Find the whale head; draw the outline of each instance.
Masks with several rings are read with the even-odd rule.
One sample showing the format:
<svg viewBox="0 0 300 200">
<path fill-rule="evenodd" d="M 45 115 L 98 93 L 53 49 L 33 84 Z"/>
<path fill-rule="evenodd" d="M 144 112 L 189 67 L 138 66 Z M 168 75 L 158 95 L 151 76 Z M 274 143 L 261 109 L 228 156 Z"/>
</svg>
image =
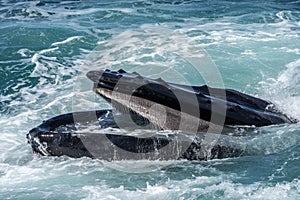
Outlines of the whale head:
<svg viewBox="0 0 300 200">
<path fill-rule="evenodd" d="M 205 85 L 201 86 L 191 86 L 165 82 L 161 79 L 152 79 L 142 76 L 136 72 L 130 73 L 122 70 L 116 71 L 107 70 L 89 71 L 86 76 L 94 82 L 94 91 L 109 101 L 116 103 L 130 109 L 148 119 L 153 123 L 158 125 L 164 129 L 178 129 L 182 118 L 186 118 L 186 126 L 191 126 L 194 131 L 194 124 L 200 124 L 198 129 L 202 130 L 206 130 L 211 123 L 224 128 L 224 125 L 235 126 L 235 125 L 262 126 L 292 122 L 286 115 L 275 109 L 270 110 L 272 103 L 234 90 L 228 89 L 211 88 Z M 217 120 L 212 120 L 213 116 Z"/>
</svg>

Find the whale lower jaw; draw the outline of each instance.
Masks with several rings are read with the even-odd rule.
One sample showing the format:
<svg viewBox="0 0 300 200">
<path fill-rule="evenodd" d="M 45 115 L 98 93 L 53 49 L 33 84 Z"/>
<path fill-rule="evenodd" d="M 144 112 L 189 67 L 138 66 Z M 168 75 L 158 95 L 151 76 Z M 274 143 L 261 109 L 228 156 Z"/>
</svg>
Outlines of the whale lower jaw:
<svg viewBox="0 0 300 200">
<path fill-rule="evenodd" d="M 147 131 L 139 129 L 133 130 L 131 126 L 127 124 L 129 129 L 127 130 L 126 123 L 123 128 L 128 131 L 121 133 L 119 125 L 116 120 L 113 110 L 109 109 L 107 110 L 100 110 L 76 112 L 59 115 L 44 121 L 43 123 L 29 131 L 27 135 L 27 140 L 31 145 L 34 153 L 45 156 L 67 156 L 75 158 L 85 157 L 89 157 L 107 161 L 136 160 L 158 160 L 162 161 L 171 160 L 205 160 L 238 157 L 243 155 L 247 155 L 244 147 L 229 141 L 229 136 L 213 134 L 198 134 L 194 136 L 183 134 L 179 132 L 174 133 L 166 132 Z M 141 125 L 148 125 L 149 121 L 135 113 L 131 113 L 133 121 Z M 86 131 L 87 125 L 93 125 L 99 123 L 98 133 Z M 213 135 L 220 136 L 218 141 L 211 143 Z M 126 114 L 120 114 L 120 120 L 126 120 Z"/>
<path fill-rule="evenodd" d="M 195 134 L 201 132 L 217 133 L 228 132 L 233 129 L 226 127 L 217 125 L 210 122 L 171 108 L 155 102 L 142 98 L 135 96 L 130 95 L 113 90 L 102 88 L 94 88 L 94 91 L 102 96 L 106 99 L 110 101 L 111 105 L 119 110 L 130 109 L 136 113 L 147 119 L 152 123 L 156 125 L 160 128 L 164 130 L 178 130 L 182 131 L 187 134 Z"/>
</svg>

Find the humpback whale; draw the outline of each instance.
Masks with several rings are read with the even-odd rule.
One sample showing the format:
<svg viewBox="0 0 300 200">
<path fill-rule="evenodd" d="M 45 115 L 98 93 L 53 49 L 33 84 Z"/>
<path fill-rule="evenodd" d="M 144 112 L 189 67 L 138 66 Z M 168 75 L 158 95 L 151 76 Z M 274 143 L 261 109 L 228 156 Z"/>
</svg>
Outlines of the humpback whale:
<svg viewBox="0 0 300 200">
<path fill-rule="evenodd" d="M 166 82 L 161 79 L 152 79 L 144 77 L 137 73 L 129 73 L 123 70 L 116 71 L 104 70 L 87 72 L 87 77 L 93 81 L 94 85 L 93 90 L 109 102 L 120 113 L 115 117 L 112 109 L 77 112 L 60 115 L 47 120 L 38 126 L 29 131 L 27 138 L 35 153 L 46 156 L 60 156 L 64 155 L 77 158 L 82 156 L 107 160 L 140 159 L 159 159 L 163 160 L 174 159 L 201 160 L 235 157 L 245 155 L 243 149 L 221 142 L 217 142 L 210 146 L 203 145 L 204 133 L 225 135 L 232 132 L 238 126 L 253 126 L 258 127 L 286 123 L 293 123 L 294 121 L 281 112 L 270 102 L 230 89 L 211 88 L 205 85 L 201 86 L 189 86 Z M 184 134 L 160 134 L 156 132 L 147 136 L 135 135 L 125 135 L 110 130 L 132 129 L 131 124 L 121 123 L 130 119 L 138 129 L 145 127 L 154 127 L 158 130 L 181 130 Z M 97 126 L 101 134 L 90 133 L 89 126 Z"/>
</svg>

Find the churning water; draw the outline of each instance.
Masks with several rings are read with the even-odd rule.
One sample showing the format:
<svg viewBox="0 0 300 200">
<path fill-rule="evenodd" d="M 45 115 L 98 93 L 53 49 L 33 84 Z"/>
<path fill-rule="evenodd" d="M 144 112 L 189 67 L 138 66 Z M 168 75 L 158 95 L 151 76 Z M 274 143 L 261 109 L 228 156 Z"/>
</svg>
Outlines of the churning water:
<svg viewBox="0 0 300 200">
<path fill-rule="evenodd" d="M 204 73 L 213 65 L 222 78 L 222 83 L 227 88 L 231 88 L 269 100 L 275 103 L 279 109 L 296 119 L 300 119 L 300 0 L 238 1 L 221 1 L 217 0 L 205 1 L 147 1 L 141 0 L 119 1 L 74 0 L 66 1 L 16 1 L 0 0 L 0 7 L 0 199 L 191 199 L 300 199 L 300 124 L 264 127 L 256 130 L 260 133 L 247 139 L 247 149 L 252 152 L 251 156 L 221 160 L 203 161 L 176 161 L 154 172 L 134 173 L 116 170 L 99 160 L 86 158 L 74 159 L 66 157 L 37 157 L 32 154 L 31 147 L 26 142 L 26 133 L 44 120 L 56 115 L 79 110 L 109 107 L 103 100 L 93 95 L 91 82 L 84 76 L 88 70 L 111 68 L 138 72 L 151 77 L 160 77 L 173 82 L 188 82 L 194 84 L 215 84 L 215 80 Z M 120 165 L 135 168 L 146 168 L 152 165 L 164 165 L 158 161 L 121 161 L 109 165 Z M 198 63 L 192 62 L 194 66 L 199 64 L 203 70 L 202 78 L 196 75 L 186 58 L 194 58 L 202 55 L 211 59 Z"/>
</svg>

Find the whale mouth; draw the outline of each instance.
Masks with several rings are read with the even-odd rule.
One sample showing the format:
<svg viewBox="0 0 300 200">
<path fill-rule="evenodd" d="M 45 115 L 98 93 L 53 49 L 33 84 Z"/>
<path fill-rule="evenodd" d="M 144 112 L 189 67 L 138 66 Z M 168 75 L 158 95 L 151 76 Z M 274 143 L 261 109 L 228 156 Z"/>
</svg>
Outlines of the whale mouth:
<svg viewBox="0 0 300 200">
<path fill-rule="evenodd" d="M 153 123 L 158 125 L 164 129 L 176 129 L 180 128 L 170 121 L 180 122 L 183 114 L 188 117 L 187 121 L 191 121 L 190 125 L 194 123 L 200 124 L 198 128 L 205 130 L 211 124 L 224 127 L 224 126 L 265 126 L 274 124 L 291 123 L 292 121 L 285 115 L 273 108 L 275 106 L 270 102 L 230 89 L 212 88 L 205 85 L 201 86 L 189 86 L 166 82 L 161 79 L 152 79 L 144 77 L 137 73 L 129 73 L 121 69 L 117 71 L 106 70 L 92 71 L 87 72 L 87 77 L 94 82 L 94 91 L 109 101 L 114 102 L 130 109 L 148 119 Z M 149 112 L 155 107 L 154 112 Z M 163 117 L 164 122 L 160 122 Z M 169 114 L 165 117 L 166 112 Z"/>
<path fill-rule="evenodd" d="M 232 125 L 251 125 L 260 126 L 293 122 L 289 118 L 275 109 L 271 109 L 272 103 L 233 90 L 212 88 L 205 86 L 188 86 L 165 82 L 161 79 L 150 79 L 142 76 L 137 73 L 128 73 L 123 70 L 115 71 L 107 70 L 103 71 L 91 71 L 86 74 L 94 83 L 94 91 L 106 99 L 122 113 L 122 109 L 129 113 L 132 120 L 138 128 L 128 121 L 128 114 L 114 115 L 113 110 L 102 110 L 77 112 L 60 115 L 47 120 L 27 134 L 27 138 L 35 153 L 47 156 L 58 156 L 65 155 L 76 158 L 85 156 L 110 161 L 114 160 L 151 159 L 160 159 L 165 160 L 174 159 L 203 160 L 219 158 L 237 157 L 247 155 L 246 149 L 230 141 L 241 141 L 233 138 L 248 133 L 243 131 L 235 136 Z M 167 130 L 183 130 L 170 134 L 156 134 L 159 132 L 152 132 L 152 128 Z M 227 135 L 218 135 L 216 143 L 207 144 L 206 137 L 216 139 L 216 133 L 231 133 Z M 119 134 L 121 129 L 131 131 L 137 130 L 138 134 L 128 135 Z M 224 117 L 223 124 L 216 121 L 212 121 L 213 115 Z M 99 132 L 90 132 L 95 126 Z M 111 132 L 113 128 L 117 129 L 116 132 Z M 256 127 L 249 127 L 245 129 L 252 129 Z M 106 128 L 110 128 L 108 133 Z M 190 137 L 189 132 L 194 137 Z M 209 134 L 200 134 L 204 132 Z M 146 130 L 150 129 L 151 133 Z M 160 154 L 156 153 L 161 150 Z"/>
<path fill-rule="evenodd" d="M 183 130 L 188 133 L 193 133 L 201 131 L 207 131 L 209 127 L 209 113 L 202 114 L 204 119 L 200 118 L 199 110 L 194 109 L 194 105 L 197 105 L 195 91 L 187 86 L 181 87 L 166 82 L 161 79 L 150 79 L 143 77 L 137 73 L 128 73 L 124 70 L 114 71 L 107 70 L 103 71 L 91 71 L 86 74 L 94 83 L 94 91 L 103 97 L 112 104 L 113 107 L 122 112 L 126 111 L 133 112 L 149 120 L 153 124 L 164 130 Z M 215 126 L 215 132 L 220 132 L 223 127 L 219 126 Z M 180 103 L 178 97 L 185 97 Z M 205 103 L 208 111 L 210 106 L 211 105 Z M 182 121 L 186 121 L 183 126 Z"/>
</svg>

